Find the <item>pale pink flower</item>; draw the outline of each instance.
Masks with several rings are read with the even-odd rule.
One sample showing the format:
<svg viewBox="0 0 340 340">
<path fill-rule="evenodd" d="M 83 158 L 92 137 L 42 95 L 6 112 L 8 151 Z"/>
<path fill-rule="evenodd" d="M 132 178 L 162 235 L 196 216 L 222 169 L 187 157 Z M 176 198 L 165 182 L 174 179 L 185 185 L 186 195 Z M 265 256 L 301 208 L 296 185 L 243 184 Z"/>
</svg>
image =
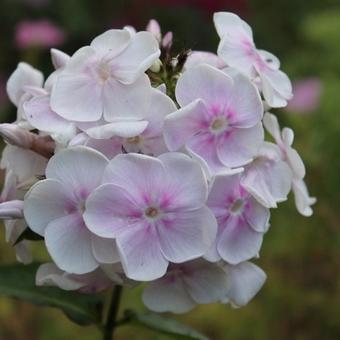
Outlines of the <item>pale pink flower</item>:
<svg viewBox="0 0 340 340">
<path fill-rule="evenodd" d="M 295 198 L 296 207 L 300 214 L 307 216 L 311 216 L 313 212 L 311 206 L 316 202 L 316 198 L 309 196 L 307 187 L 303 179 L 304 179 L 306 171 L 303 161 L 298 153 L 292 146 L 294 139 L 294 133 L 292 129 L 286 127 L 281 130 L 276 116 L 270 113 L 266 113 L 263 121 L 266 129 L 271 134 L 281 151 L 281 158 L 287 163 L 291 170 L 292 176 L 292 188 Z"/>
<path fill-rule="evenodd" d="M 208 262 L 202 259 L 199 259 L 181 264 L 171 264 L 168 269 L 167 273 L 162 277 L 148 284 L 144 290 L 143 295 L 143 303 L 151 310 L 157 312 L 163 312 L 184 313 L 194 308 L 196 304 L 206 304 L 220 301 L 227 295 L 227 284 L 228 278 L 226 272 L 217 264 Z"/>
<path fill-rule="evenodd" d="M 287 106 L 284 110 L 291 112 L 307 113 L 312 111 L 318 108 L 320 102 L 320 98 L 322 90 L 322 84 L 319 78 L 307 78 L 299 81 L 293 82 L 293 91 L 294 97 L 289 101 Z"/>
<path fill-rule="evenodd" d="M 126 29 L 121 30 L 110 30 L 95 38 L 90 45 L 82 48 L 75 53 L 58 76 L 53 87 L 51 97 L 51 106 L 53 110 L 65 119 L 82 122 L 97 121 L 103 116 L 106 121 L 113 121 L 117 119 L 139 119 L 143 118 L 138 115 L 148 103 L 145 99 L 151 86 L 149 79 L 143 74 L 158 58 L 160 54 L 157 42 L 150 32 L 139 32 L 133 35 Z M 134 100 L 129 99 L 132 92 L 134 96 Z"/>
<path fill-rule="evenodd" d="M 220 171 L 227 167 L 238 167 L 250 162 L 255 155 L 263 141 L 264 136 L 261 122 L 263 107 L 257 90 L 247 78 L 241 74 L 237 74 L 233 78 L 221 71 L 206 64 L 202 64 L 185 71 L 179 79 L 176 88 L 176 98 L 182 108 L 166 117 L 164 131 L 165 142 L 171 152 L 185 146 L 191 152 L 205 159 L 211 169 L 216 172 Z"/>
<path fill-rule="evenodd" d="M 267 103 L 271 107 L 283 107 L 287 105 L 287 101 L 292 98 L 292 88 L 291 83 L 287 75 L 280 70 L 280 62 L 274 55 L 266 51 L 256 49 L 253 39 L 253 35 L 252 30 L 248 24 L 233 13 L 225 12 L 219 12 L 214 14 L 214 22 L 217 32 L 221 39 L 218 49 L 218 56 L 228 65 L 237 69 L 245 74 L 256 82 L 258 76 L 260 79 L 260 88 Z"/>
<path fill-rule="evenodd" d="M 63 31 L 57 26 L 48 20 L 44 20 L 32 21 L 26 20 L 21 22 L 16 26 L 15 37 L 17 47 L 21 49 L 25 49 L 33 47 L 42 47 L 46 48 L 55 47 L 61 45 L 65 40 L 65 35 Z"/>
<path fill-rule="evenodd" d="M 269 219 L 270 215 L 269 210 L 256 201 L 240 184 L 241 174 L 233 175 L 220 175 L 216 176 L 212 185 L 207 202 L 208 207 L 211 208 L 218 222 L 218 230 L 216 242 L 205 257 L 212 261 L 216 261 L 222 258 L 225 261 L 234 265 L 257 256 L 260 250 L 264 233 L 266 232 L 269 226 Z"/>
<path fill-rule="evenodd" d="M 276 208 L 278 203 L 286 200 L 287 196 L 291 189 L 292 175 L 290 168 L 285 161 L 282 160 L 280 150 L 278 146 L 272 143 L 264 142 L 253 162 L 246 166 L 241 179 L 242 186 L 250 193 L 263 205 L 268 208 Z"/>
<path fill-rule="evenodd" d="M 86 200 L 90 193 L 100 184 L 103 173 L 108 161 L 103 155 L 94 150 L 83 147 L 76 147 L 59 152 L 49 160 L 46 170 L 46 179 L 38 182 L 32 187 L 25 197 L 24 206 L 24 215 L 29 227 L 38 234 L 44 236 L 47 249 L 52 258 L 59 268 L 70 273 L 81 274 L 87 273 L 96 269 L 100 262 L 108 263 L 117 261 L 114 242 L 102 239 L 92 234 L 83 221 L 83 216 Z"/>
<path fill-rule="evenodd" d="M 216 235 L 216 221 L 212 213 L 205 205 L 208 190 L 206 181 L 200 166 L 186 155 L 178 153 L 165 153 L 158 158 L 137 154 L 126 154 L 116 156 L 109 164 L 104 174 L 103 180 L 104 184 L 94 191 L 87 200 L 84 218 L 89 230 L 101 237 L 116 239 L 121 261 L 127 277 L 140 281 L 148 281 L 156 279 L 164 275 L 170 262 L 175 263 L 180 263 L 200 257 L 209 249 Z"/>
</svg>

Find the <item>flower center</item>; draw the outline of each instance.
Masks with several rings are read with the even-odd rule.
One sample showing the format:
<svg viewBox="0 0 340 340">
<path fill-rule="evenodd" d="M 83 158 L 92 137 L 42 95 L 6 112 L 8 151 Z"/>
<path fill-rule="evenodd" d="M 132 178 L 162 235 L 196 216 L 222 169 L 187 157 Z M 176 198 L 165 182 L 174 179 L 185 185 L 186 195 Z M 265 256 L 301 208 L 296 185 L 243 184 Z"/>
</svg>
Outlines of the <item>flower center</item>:
<svg viewBox="0 0 340 340">
<path fill-rule="evenodd" d="M 235 215 L 240 214 L 242 213 L 244 206 L 244 201 L 241 199 L 237 199 L 231 206 L 229 209 L 230 212 Z"/>
<path fill-rule="evenodd" d="M 228 126 L 228 121 L 226 117 L 218 117 L 214 119 L 213 119 L 210 125 L 210 127 L 211 131 L 215 133 L 219 133 L 225 131 Z"/>
<path fill-rule="evenodd" d="M 126 138 L 126 141 L 131 144 L 139 144 L 141 140 L 141 137 L 139 136 L 134 136 L 136 137 L 132 137 Z"/>
<path fill-rule="evenodd" d="M 144 211 L 146 217 L 152 219 L 154 219 L 160 216 L 160 210 L 158 208 L 154 207 L 148 207 L 145 211 L 145 213 Z"/>
<path fill-rule="evenodd" d="M 97 69 L 97 73 L 99 77 L 100 81 L 102 81 L 104 83 L 110 78 L 111 74 L 110 65 L 107 63 L 101 62 L 103 63 L 100 63 Z"/>
<path fill-rule="evenodd" d="M 82 216 L 83 212 L 84 214 L 85 208 L 85 201 L 80 201 L 78 204 L 78 210 Z"/>
</svg>

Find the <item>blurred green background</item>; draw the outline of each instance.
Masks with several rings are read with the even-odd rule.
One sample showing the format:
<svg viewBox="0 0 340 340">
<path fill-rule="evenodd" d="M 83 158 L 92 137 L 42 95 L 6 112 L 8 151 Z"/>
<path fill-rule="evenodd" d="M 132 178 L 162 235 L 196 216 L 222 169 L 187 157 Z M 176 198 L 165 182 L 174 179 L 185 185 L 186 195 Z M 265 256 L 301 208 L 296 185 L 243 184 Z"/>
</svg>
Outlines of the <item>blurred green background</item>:
<svg viewBox="0 0 340 340">
<path fill-rule="evenodd" d="M 312 195 L 317 197 L 318 201 L 314 208 L 315 214 L 310 218 L 304 218 L 296 212 L 292 197 L 277 210 L 273 210 L 271 228 L 266 236 L 260 259 L 256 261 L 268 274 L 268 280 L 260 293 L 248 306 L 236 310 L 224 305 L 201 306 L 186 315 L 176 317 L 207 334 L 212 340 L 285 339 L 332 340 L 340 339 L 340 232 L 339 227 L 340 175 L 340 2 L 335 0 L 191 0 L 118 1 L 108 0 L 0 0 L 0 122 L 14 121 L 15 108 L 7 102 L 5 91 L 5 82 L 20 60 L 28 61 L 48 74 L 52 69 L 47 45 L 24 47 L 18 37 L 18 25 L 24 21 L 47 20 L 61 30 L 57 47 L 69 53 L 90 42 L 92 38 L 110 28 L 119 28 L 128 24 L 143 30 L 150 18 L 156 18 L 161 24 L 163 31 L 173 31 L 175 47 L 179 51 L 187 48 L 216 51 L 218 40 L 212 21 L 212 12 L 224 10 L 236 12 L 249 22 L 253 28 L 257 46 L 277 54 L 282 63 L 282 68 L 294 81 L 311 78 L 317 81 L 321 90 L 320 99 L 309 109 L 292 108 L 288 110 L 275 110 L 282 124 L 293 128 L 296 133 L 295 146 L 305 161 L 307 172 L 306 180 Z M 0 340 L 33 339 L 41 340 L 82 339 L 100 339 L 99 331 L 94 327 L 81 327 L 71 323 L 60 311 L 38 307 L 22 302 L 0 297 Z M 117 339 L 168 339 L 162 336 L 130 326 L 123 326 L 117 330 Z M 4 241 L 3 227 L 0 231 L 0 263 L 11 263 L 15 261 L 14 252 Z M 124 292 L 123 305 L 143 309 L 140 299 L 140 291 L 136 289 Z"/>
</svg>

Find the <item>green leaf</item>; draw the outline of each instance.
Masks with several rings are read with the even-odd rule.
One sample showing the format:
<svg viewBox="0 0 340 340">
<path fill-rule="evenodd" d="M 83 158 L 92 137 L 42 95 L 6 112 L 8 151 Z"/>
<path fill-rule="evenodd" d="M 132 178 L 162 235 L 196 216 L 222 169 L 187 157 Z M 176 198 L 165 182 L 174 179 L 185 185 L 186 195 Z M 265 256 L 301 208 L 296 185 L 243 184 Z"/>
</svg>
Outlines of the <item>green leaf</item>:
<svg viewBox="0 0 340 340">
<path fill-rule="evenodd" d="M 157 331 L 161 333 L 173 336 L 174 338 L 181 339 L 206 340 L 210 340 L 206 336 L 193 329 L 188 326 L 184 325 L 173 319 L 156 314 L 152 313 L 143 314 L 130 310 L 125 311 L 125 316 L 128 320 L 136 323 L 147 328 Z"/>
<path fill-rule="evenodd" d="M 56 287 L 37 287 L 35 284 L 35 275 L 39 264 L 38 263 L 27 265 L 16 264 L 12 265 L 0 266 L 0 295 L 16 298 L 40 305 L 58 308 L 62 310 L 72 321 L 82 325 L 101 322 L 101 316 L 103 308 L 103 302 L 100 296 L 67 291 L 62 290 Z"/>
<path fill-rule="evenodd" d="M 29 228 L 27 227 L 20 235 L 16 241 L 14 245 L 15 245 L 24 240 L 37 241 L 44 240 L 44 239 L 41 235 L 37 234 Z"/>
</svg>

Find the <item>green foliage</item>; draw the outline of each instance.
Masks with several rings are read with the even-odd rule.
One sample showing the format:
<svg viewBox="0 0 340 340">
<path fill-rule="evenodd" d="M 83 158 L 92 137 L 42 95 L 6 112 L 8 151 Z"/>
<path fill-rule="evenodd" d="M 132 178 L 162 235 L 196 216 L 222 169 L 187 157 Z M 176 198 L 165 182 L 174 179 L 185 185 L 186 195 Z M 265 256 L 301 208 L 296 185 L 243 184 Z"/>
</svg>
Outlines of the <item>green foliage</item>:
<svg viewBox="0 0 340 340">
<path fill-rule="evenodd" d="M 35 275 L 39 264 L 33 264 L 25 266 L 17 264 L 0 267 L 0 295 L 2 295 L 27 301 L 39 305 L 53 307 L 61 309 L 64 313 L 74 321 L 82 325 L 94 323 L 100 323 L 101 319 L 102 304 L 102 300 L 99 296 L 93 295 L 89 295 L 73 292 L 69 292 L 53 287 L 37 287 L 35 284 Z"/>
<path fill-rule="evenodd" d="M 151 313 L 142 314 L 128 309 L 125 313 L 125 317 L 129 320 L 137 324 L 142 326 L 159 332 L 163 334 L 171 335 L 173 339 L 174 338 L 178 339 L 199 340 L 208 340 L 210 339 L 195 330 L 187 326 L 180 323 L 174 319 L 162 316 L 157 314 Z"/>
</svg>

